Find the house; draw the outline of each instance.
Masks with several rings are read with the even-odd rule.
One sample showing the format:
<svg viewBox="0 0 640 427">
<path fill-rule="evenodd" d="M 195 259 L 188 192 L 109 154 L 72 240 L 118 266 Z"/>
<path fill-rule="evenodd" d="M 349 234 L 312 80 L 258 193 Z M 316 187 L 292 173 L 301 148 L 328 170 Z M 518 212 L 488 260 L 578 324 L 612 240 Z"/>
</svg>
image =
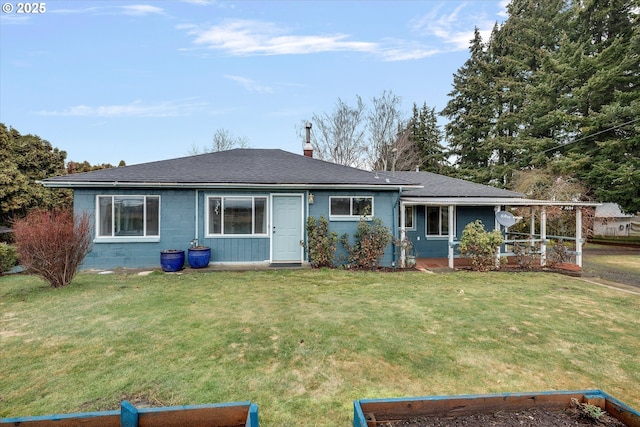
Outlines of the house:
<svg viewBox="0 0 640 427">
<path fill-rule="evenodd" d="M 636 216 L 629 214 L 622 213 L 620 206 L 614 203 L 604 203 L 596 208 L 593 233 L 596 236 L 629 236 L 640 235 L 640 216 Z"/>
<path fill-rule="evenodd" d="M 315 159 L 308 143 L 302 156 L 276 149 L 238 149 L 49 178 L 42 181 L 43 186 L 74 189 L 74 212 L 88 212 L 93 220 L 93 249 L 82 265 L 86 269 L 139 268 L 158 267 L 161 250 L 184 249 L 196 244 L 211 247 L 212 263 L 252 265 L 302 264 L 308 260 L 300 241 L 305 241 L 306 218 L 323 216 L 330 220 L 330 230 L 353 235 L 362 216 L 380 218 L 396 237 L 408 237 L 413 240 L 421 256 L 447 258 L 453 267 L 455 240 L 468 222 L 481 218 L 488 227 L 494 224 L 495 212 L 507 206 L 533 203 L 520 194 L 425 172 L 384 172 L 366 171 Z M 390 245 L 380 263 L 384 266 L 403 265 L 405 254 Z"/>
<path fill-rule="evenodd" d="M 192 242 L 211 247 L 212 262 L 254 264 L 302 263 L 306 259 L 301 243 L 305 238 L 305 223 L 308 216 L 330 218 L 333 231 L 353 234 L 360 218 L 364 213 L 377 217 L 390 226 L 397 222 L 398 198 L 402 191 L 416 186 L 400 178 L 385 177 L 369 172 L 275 149 L 233 149 L 233 150 L 49 178 L 41 182 L 48 187 L 73 188 L 75 212 L 89 211 L 95 223 L 92 251 L 85 260 L 83 268 L 133 268 L 159 266 L 159 251 L 169 249 L 187 249 Z M 392 263 L 392 251 L 388 251 L 382 262 L 388 266 Z"/>
</svg>

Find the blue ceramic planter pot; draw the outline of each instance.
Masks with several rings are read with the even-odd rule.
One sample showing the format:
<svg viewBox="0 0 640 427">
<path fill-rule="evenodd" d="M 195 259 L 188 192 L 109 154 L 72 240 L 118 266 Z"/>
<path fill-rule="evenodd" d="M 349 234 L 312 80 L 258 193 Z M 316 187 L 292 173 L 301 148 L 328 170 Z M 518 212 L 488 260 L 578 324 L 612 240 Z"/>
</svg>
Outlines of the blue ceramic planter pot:
<svg viewBox="0 0 640 427">
<path fill-rule="evenodd" d="M 166 272 L 174 272 L 182 270 L 184 265 L 185 257 L 185 252 L 181 250 L 163 250 L 161 254 L 160 258 L 162 270 Z"/>
<path fill-rule="evenodd" d="M 207 267 L 210 261 L 211 255 L 211 249 L 208 247 L 195 247 L 188 249 L 188 260 L 190 267 L 195 269 Z"/>
</svg>

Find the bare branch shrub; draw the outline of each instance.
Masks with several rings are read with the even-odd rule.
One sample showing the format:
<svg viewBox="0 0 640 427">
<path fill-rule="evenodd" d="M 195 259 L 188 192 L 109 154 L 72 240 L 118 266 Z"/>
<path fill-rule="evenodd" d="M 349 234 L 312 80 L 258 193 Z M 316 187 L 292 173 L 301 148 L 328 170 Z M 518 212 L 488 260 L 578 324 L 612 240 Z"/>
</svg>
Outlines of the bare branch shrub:
<svg viewBox="0 0 640 427">
<path fill-rule="evenodd" d="M 16 220 L 13 226 L 17 252 L 21 265 L 25 267 L 28 272 L 40 276 L 54 288 L 65 286 L 71 282 L 85 257 L 91 251 L 91 229 L 89 215 L 85 213 L 74 219 L 71 209 L 50 211 L 34 210 L 22 219 Z"/>
</svg>

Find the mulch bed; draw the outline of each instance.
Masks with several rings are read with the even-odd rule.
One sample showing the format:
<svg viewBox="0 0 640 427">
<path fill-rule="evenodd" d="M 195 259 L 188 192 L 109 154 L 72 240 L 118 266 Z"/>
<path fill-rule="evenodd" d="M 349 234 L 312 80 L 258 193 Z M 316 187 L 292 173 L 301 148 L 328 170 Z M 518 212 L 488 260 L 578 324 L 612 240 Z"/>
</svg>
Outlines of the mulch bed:
<svg viewBox="0 0 640 427">
<path fill-rule="evenodd" d="M 605 427 L 625 427 L 625 424 L 607 414 L 603 413 L 598 420 L 588 417 L 575 408 L 555 411 L 536 408 L 515 412 L 498 412 L 491 414 L 479 414 L 464 416 L 443 418 L 431 417 L 421 417 L 398 421 L 378 423 L 379 427 L 448 427 L 465 426 L 488 427 L 590 427 L 598 426 Z"/>
</svg>

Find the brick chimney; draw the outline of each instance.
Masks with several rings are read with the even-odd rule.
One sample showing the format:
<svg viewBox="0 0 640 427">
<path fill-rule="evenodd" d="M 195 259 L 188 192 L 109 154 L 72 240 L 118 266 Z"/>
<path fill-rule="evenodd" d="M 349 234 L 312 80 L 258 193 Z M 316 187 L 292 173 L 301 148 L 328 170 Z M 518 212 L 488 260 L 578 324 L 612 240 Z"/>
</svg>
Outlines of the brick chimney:
<svg viewBox="0 0 640 427">
<path fill-rule="evenodd" d="M 310 141 L 311 137 L 311 132 L 312 124 L 308 122 L 307 122 L 305 126 L 306 130 L 306 141 L 303 150 L 304 156 L 313 158 L 313 148 Z"/>
</svg>

